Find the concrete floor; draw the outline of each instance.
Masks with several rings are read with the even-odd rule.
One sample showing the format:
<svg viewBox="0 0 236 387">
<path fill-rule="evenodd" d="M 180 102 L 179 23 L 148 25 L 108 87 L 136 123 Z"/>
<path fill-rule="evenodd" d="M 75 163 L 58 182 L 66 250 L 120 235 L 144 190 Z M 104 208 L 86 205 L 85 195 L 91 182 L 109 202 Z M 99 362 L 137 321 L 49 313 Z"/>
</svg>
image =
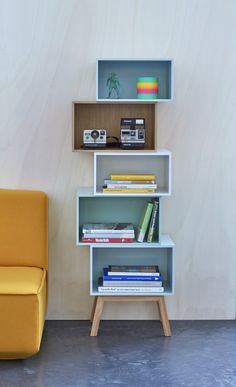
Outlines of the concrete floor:
<svg viewBox="0 0 236 387">
<path fill-rule="evenodd" d="M 47 321 L 46 324 L 40 353 L 26 360 L 10 361 L 0 361 L 0 387 L 85 387 L 89 386 L 100 387 L 124 386 L 147 387 L 153 386 L 164 387 L 224 387 L 229 386 L 236 387 L 236 321 L 171 321 L 172 338 L 163 337 L 159 321 L 102 321 L 98 337 L 89 337 L 90 323 L 86 321 Z"/>
</svg>

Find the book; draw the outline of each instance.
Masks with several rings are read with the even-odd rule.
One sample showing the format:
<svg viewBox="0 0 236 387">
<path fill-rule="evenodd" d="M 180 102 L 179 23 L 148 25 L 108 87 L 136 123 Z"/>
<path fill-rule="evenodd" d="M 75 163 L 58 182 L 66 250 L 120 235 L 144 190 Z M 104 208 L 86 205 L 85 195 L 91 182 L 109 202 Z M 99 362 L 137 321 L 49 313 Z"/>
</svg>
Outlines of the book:
<svg viewBox="0 0 236 387">
<path fill-rule="evenodd" d="M 134 230 L 133 232 L 127 233 L 93 233 L 85 233 L 83 234 L 83 238 L 114 238 L 114 235 L 117 238 L 134 238 L 135 236 Z"/>
<path fill-rule="evenodd" d="M 155 189 L 153 188 L 144 188 L 140 189 L 128 188 L 102 188 L 102 192 L 111 192 L 128 193 L 154 193 L 155 191 Z"/>
<path fill-rule="evenodd" d="M 121 276 L 141 276 L 145 278 L 147 276 L 158 276 L 162 275 L 158 272 L 154 273 L 150 272 L 115 272 L 109 271 L 108 270 L 107 275 L 113 275 L 115 274 Z"/>
<path fill-rule="evenodd" d="M 162 281 L 155 281 L 153 284 L 153 281 L 113 281 L 103 280 L 103 286 L 130 286 L 137 287 L 135 286 L 148 287 L 153 287 L 153 286 L 157 287 L 161 287 L 162 285 Z"/>
<path fill-rule="evenodd" d="M 156 275 L 159 274 L 159 266 L 157 265 L 109 265 L 108 268 L 108 272 L 113 272 L 111 273 L 118 272 L 129 272 L 129 274 L 130 276 L 132 272 L 133 273 L 136 275 L 137 272 L 145 274 L 146 273 L 152 273 Z"/>
<path fill-rule="evenodd" d="M 156 182 L 156 180 L 118 180 L 104 179 L 104 185 L 112 184 L 116 185 L 123 184 L 155 184 Z"/>
<path fill-rule="evenodd" d="M 153 208 L 153 203 L 151 202 L 147 202 L 144 208 L 142 216 L 138 227 L 137 240 L 139 242 L 143 242 L 148 228 L 149 223 Z"/>
<path fill-rule="evenodd" d="M 111 180 L 143 180 L 154 180 L 156 179 L 155 175 L 151 174 L 112 174 L 111 176 Z"/>
<path fill-rule="evenodd" d="M 161 280 L 163 280 L 162 279 L 161 275 L 157 276 L 120 276 L 112 276 L 104 274 L 103 277 L 103 282 L 104 280 L 111 281 L 138 281 L 153 282 L 157 282 Z"/>
<path fill-rule="evenodd" d="M 112 183 L 106 184 L 104 182 L 103 188 L 114 189 L 149 189 L 155 189 L 157 188 L 157 184 L 127 184 L 121 183 L 123 184 L 110 184 Z"/>
<path fill-rule="evenodd" d="M 154 200 L 153 203 L 154 203 L 153 208 L 153 209 L 150 221 L 149 230 L 148 228 L 147 242 L 150 243 L 153 241 L 154 232 L 154 230 L 157 236 L 157 241 L 158 239 L 158 225 L 159 227 L 157 220 L 158 220 L 159 202 L 158 200 Z"/>
<path fill-rule="evenodd" d="M 84 224 L 82 227 L 82 232 L 83 234 L 90 233 L 122 233 L 126 233 L 128 234 L 135 231 L 134 230 L 133 224 L 129 223 L 87 223 L 89 224 Z"/>
<path fill-rule="evenodd" d="M 136 286 L 136 287 L 131 286 L 127 286 L 121 287 L 123 286 L 98 286 L 98 292 L 115 293 L 163 293 L 164 291 L 164 287 L 160 286 L 159 288 L 158 286 L 152 287 L 140 287 Z"/>
<path fill-rule="evenodd" d="M 116 281 L 120 280 L 118 281 L 149 281 L 154 282 L 159 281 L 162 279 L 161 274 L 149 276 L 144 276 L 136 274 L 137 275 L 117 275 L 117 273 L 113 273 L 112 275 L 108 275 L 108 270 L 109 269 L 105 268 L 103 270 L 103 280 L 107 280 L 112 281 L 112 280 Z"/>
<path fill-rule="evenodd" d="M 144 189 L 150 189 L 154 190 L 157 188 L 157 184 L 104 184 L 103 187 L 105 189 L 119 189 L 125 190 L 127 189 L 132 190 L 130 189 L 137 191 L 135 190 Z"/>
<path fill-rule="evenodd" d="M 98 243 L 130 243 L 134 242 L 134 238 L 115 238 L 117 237 L 111 238 L 88 238 L 82 237 L 81 240 L 81 242 Z"/>
</svg>

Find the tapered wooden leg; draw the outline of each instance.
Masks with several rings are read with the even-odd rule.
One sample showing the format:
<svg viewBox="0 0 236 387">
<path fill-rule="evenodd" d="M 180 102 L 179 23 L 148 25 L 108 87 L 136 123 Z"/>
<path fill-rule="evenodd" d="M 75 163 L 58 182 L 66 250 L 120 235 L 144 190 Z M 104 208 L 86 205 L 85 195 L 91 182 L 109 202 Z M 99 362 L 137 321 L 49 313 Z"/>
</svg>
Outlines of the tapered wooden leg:
<svg viewBox="0 0 236 387">
<path fill-rule="evenodd" d="M 160 297 L 158 300 L 159 305 L 160 319 L 162 324 L 164 335 L 165 336 L 171 336 L 171 331 L 169 322 L 166 307 L 164 297 Z"/>
<path fill-rule="evenodd" d="M 93 305 L 91 313 L 90 321 L 93 322 L 94 314 L 96 306 L 97 300 L 97 295 L 94 299 Z"/>
<path fill-rule="evenodd" d="M 98 331 L 100 322 L 101 314 L 102 314 L 103 306 L 104 302 L 102 297 L 98 296 L 97 299 L 95 308 L 93 318 L 91 330 L 90 336 L 97 336 Z"/>
<path fill-rule="evenodd" d="M 161 314 L 159 306 L 159 299 L 158 297 L 157 303 L 156 301 L 158 311 L 159 313 L 160 322 L 162 323 L 161 316 Z"/>
</svg>

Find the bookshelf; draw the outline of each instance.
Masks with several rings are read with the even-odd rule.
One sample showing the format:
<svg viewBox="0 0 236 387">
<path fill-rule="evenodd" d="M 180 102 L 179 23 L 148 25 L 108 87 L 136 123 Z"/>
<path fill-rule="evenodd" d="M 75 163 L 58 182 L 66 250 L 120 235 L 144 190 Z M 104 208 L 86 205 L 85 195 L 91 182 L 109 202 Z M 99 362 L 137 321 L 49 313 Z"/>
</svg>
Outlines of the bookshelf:
<svg viewBox="0 0 236 387">
<path fill-rule="evenodd" d="M 94 152 L 94 150 L 83 149 L 83 132 L 85 129 L 98 128 L 106 129 L 108 136 L 114 136 L 118 138 L 120 137 L 120 122 L 121 118 L 128 117 L 145 118 L 145 146 L 143 151 L 147 152 L 156 151 L 156 130 L 157 106 L 154 102 L 138 101 L 135 103 L 123 103 L 119 101 L 115 104 L 110 100 L 104 102 L 88 101 L 74 101 L 72 104 L 72 119 L 73 123 L 72 130 L 72 150 L 76 152 Z M 121 150 L 115 146 L 110 146 L 106 148 L 108 152 L 112 150 L 114 152 Z"/>
<path fill-rule="evenodd" d="M 173 61 L 169 59 L 97 59 L 96 76 L 96 101 L 105 101 L 109 100 L 113 102 L 123 101 L 126 102 L 137 102 L 138 98 L 137 97 L 136 84 L 138 77 L 154 77 L 158 78 L 158 93 L 156 98 L 149 100 L 157 102 L 171 101 L 173 97 Z M 107 80 L 112 72 L 117 75 L 119 81 L 120 99 L 115 98 L 109 99 L 108 98 Z"/>
<path fill-rule="evenodd" d="M 116 265 L 140 265 L 144 264 L 144 256 L 145 258 L 145 265 L 158 265 L 162 274 L 164 290 L 164 293 L 161 293 L 162 296 L 173 295 L 174 293 L 174 243 L 168 235 L 162 235 L 160 239 L 160 243 L 128 243 L 124 245 L 118 244 L 115 246 L 112 244 L 107 245 L 103 244 L 94 244 L 90 246 L 90 294 L 94 296 L 99 296 L 97 278 L 101 275 L 103 267 L 107 267 L 111 264 Z M 136 295 L 140 296 L 153 296 L 153 293 L 144 292 Z M 126 293 L 125 296 L 133 296 L 133 293 Z M 108 293 L 104 295 L 110 295 L 114 296 L 114 293 Z"/>
<path fill-rule="evenodd" d="M 88 246 L 90 259 L 90 295 L 94 297 L 94 302 L 91 317 L 91 336 L 97 336 L 104 302 L 152 301 L 157 303 L 164 335 L 172 336 L 165 304 L 164 296 L 173 295 L 175 290 L 175 246 L 170 236 L 162 234 L 162 200 L 171 195 L 171 153 L 167 150 L 157 148 L 157 102 L 171 101 L 173 97 L 173 65 L 172 60 L 158 60 L 98 59 L 96 73 L 96 101 L 73 101 L 73 151 L 90 152 L 93 158 L 94 175 L 93 186 L 80 188 L 76 198 L 76 245 L 81 246 Z M 158 213 L 156 223 L 157 231 L 152 241 L 139 243 L 135 240 L 129 243 L 94 243 L 82 242 L 82 228 L 85 223 L 133 223 L 135 235 L 146 203 L 154 200 L 158 201 Z M 111 265 L 158 265 L 162 275 L 163 293 L 158 292 L 154 286 L 154 292 L 148 292 L 148 286 L 144 291 L 135 293 L 131 291 L 113 292 L 100 292 L 98 279 L 102 276 L 103 269 Z M 145 134 L 146 140 L 144 150 L 123 150 L 115 146 L 97 150 L 83 150 L 83 129 L 101 128 L 106 129 L 109 136 L 120 136 L 120 118 L 132 118 L 145 118 Z M 157 187 L 154 192 L 139 193 L 135 192 L 103 192 L 104 179 L 109 179 L 111 174 L 150 174 L 155 176 L 157 181 Z M 154 99 L 138 100 L 136 86 L 137 77 L 158 77 L 158 96 Z M 121 85 L 119 99 L 107 98 L 107 91 L 106 84 L 107 78 L 111 72 L 117 73 Z"/>
<path fill-rule="evenodd" d="M 77 214 L 76 241 L 77 245 L 89 245 L 85 242 L 81 242 L 82 231 L 82 225 L 86 223 L 107 223 L 112 222 L 133 223 L 136 231 L 138 226 L 142 213 L 144 207 L 147 202 L 153 199 L 153 196 L 145 196 L 128 194 L 124 197 L 117 195 L 112 195 L 114 194 L 95 196 L 93 193 L 93 187 L 80 189 L 77 195 Z M 159 202 L 159 207 L 157 224 L 159 224 L 159 235 L 161 235 L 161 203 L 158 196 L 154 196 Z M 142 245 L 137 242 L 132 242 L 132 248 L 138 248 Z M 101 244 L 105 247 L 111 247 L 107 244 Z M 159 243 L 159 240 L 155 239 L 155 243 Z M 150 243 L 146 244 L 150 246 Z"/>
<path fill-rule="evenodd" d="M 121 152 L 117 153 L 94 153 L 94 195 L 101 195 L 99 194 L 107 195 L 106 193 L 102 193 L 102 186 L 105 178 L 106 178 L 112 174 L 120 173 L 137 174 L 146 174 L 148 173 L 157 176 L 157 188 L 155 193 L 148 195 L 153 196 L 169 196 L 171 193 L 171 153 L 167 150 L 160 149 L 160 150 L 148 154 L 144 152 L 137 153 L 125 153 Z M 119 196 L 125 196 L 125 193 L 120 193 Z M 146 194 L 139 194 L 145 196 Z"/>
</svg>

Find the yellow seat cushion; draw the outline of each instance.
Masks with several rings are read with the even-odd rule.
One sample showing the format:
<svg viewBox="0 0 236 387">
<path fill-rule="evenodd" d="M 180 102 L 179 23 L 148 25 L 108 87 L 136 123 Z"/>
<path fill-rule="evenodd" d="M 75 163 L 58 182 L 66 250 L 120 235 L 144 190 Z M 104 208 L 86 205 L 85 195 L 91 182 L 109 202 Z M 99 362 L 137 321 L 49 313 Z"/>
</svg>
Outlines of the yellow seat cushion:
<svg viewBox="0 0 236 387">
<path fill-rule="evenodd" d="M 0 327 L 1 331 L 0 338 L 0 359 L 10 359 L 25 358 L 39 351 L 40 347 L 41 338 L 43 330 L 47 304 L 47 285 L 46 270 L 35 267 L 5 267 L 0 267 Z"/>
<path fill-rule="evenodd" d="M 0 294 L 24 295 L 31 294 L 36 294 L 40 293 L 43 284 L 45 280 L 46 270 L 35 267 L 0 267 Z"/>
</svg>

